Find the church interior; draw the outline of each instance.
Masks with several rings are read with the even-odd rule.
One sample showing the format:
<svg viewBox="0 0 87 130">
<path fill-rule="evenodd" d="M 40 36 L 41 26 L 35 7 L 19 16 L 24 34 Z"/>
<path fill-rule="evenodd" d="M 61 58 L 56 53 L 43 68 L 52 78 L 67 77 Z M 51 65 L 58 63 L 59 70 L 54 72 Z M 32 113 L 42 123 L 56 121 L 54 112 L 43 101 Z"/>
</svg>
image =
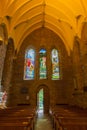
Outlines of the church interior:
<svg viewBox="0 0 87 130">
<path fill-rule="evenodd" d="M 4 130 L 8 128 L 7 130 L 44 130 L 87 130 L 87 67 L 87 6 L 87 0 L 30 0 L 0 0 L 0 117 L 2 117 L 2 121 L 0 121 L 0 130 Z M 46 128 L 44 120 L 42 120 L 43 123 L 42 128 L 34 128 L 38 126 L 34 126 L 39 119 L 46 119 L 53 125 Z"/>
</svg>

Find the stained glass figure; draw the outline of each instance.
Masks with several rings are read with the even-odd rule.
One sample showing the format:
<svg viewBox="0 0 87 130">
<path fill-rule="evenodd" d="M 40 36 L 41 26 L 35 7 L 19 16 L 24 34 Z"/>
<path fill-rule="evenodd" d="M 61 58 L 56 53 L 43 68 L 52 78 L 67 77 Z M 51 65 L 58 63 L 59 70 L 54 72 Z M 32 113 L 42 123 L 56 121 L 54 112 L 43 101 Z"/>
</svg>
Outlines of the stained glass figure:
<svg viewBox="0 0 87 130">
<path fill-rule="evenodd" d="M 56 49 L 53 49 L 51 53 L 52 61 L 52 80 L 58 80 L 60 78 L 59 71 L 59 65 L 58 52 Z"/>
<path fill-rule="evenodd" d="M 39 56 L 40 69 L 39 73 L 40 77 L 40 79 L 46 79 L 47 77 L 47 72 L 46 68 L 47 70 L 46 65 L 46 50 L 45 49 L 41 49 L 39 53 L 40 57 Z"/>
<path fill-rule="evenodd" d="M 29 49 L 28 51 L 27 49 L 25 56 L 25 60 L 24 73 L 24 78 L 25 80 L 29 80 L 34 79 L 34 74 L 35 60 L 35 51 L 33 49 Z"/>
</svg>

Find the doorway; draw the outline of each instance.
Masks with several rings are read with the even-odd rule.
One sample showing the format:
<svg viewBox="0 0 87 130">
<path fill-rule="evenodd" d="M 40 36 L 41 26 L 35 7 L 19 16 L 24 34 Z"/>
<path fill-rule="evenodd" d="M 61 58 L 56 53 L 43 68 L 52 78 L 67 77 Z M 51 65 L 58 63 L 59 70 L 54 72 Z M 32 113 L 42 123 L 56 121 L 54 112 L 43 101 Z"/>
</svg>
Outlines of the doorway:
<svg viewBox="0 0 87 130">
<path fill-rule="evenodd" d="M 43 88 L 41 88 L 38 93 L 38 100 L 37 98 L 38 102 L 38 110 L 43 112 L 44 110 L 44 93 Z"/>
<path fill-rule="evenodd" d="M 48 113 L 49 113 L 49 103 L 50 99 L 49 96 L 49 90 L 47 86 L 43 85 L 42 85 L 38 87 L 37 90 L 37 108 L 39 112 Z"/>
</svg>

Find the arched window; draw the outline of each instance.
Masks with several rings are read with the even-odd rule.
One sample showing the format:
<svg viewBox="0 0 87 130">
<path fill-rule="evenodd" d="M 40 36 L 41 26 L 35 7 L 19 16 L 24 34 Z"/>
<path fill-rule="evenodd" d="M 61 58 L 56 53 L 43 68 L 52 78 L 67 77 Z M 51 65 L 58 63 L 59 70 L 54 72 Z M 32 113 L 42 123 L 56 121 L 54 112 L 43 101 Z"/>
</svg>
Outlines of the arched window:
<svg viewBox="0 0 87 130">
<path fill-rule="evenodd" d="M 41 49 L 39 52 L 39 67 L 40 65 L 39 74 L 39 78 L 42 79 L 46 79 L 47 78 L 47 74 L 46 61 L 46 50 L 45 49 Z"/>
<path fill-rule="evenodd" d="M 52 80 L 56 80 L 60 79 L 59 70 L 59 62 L 58 51 L 55 49 L 53 49 L 51 53 L 52 65 Z"/>
<path fill-rule="evenodd" d="M 24 78 L 25 80 L 29 80 L 34 79 L 34 75 L 35 71 L 34 73 L 35 61 L 35 51 L 32 49 L 28 49 L 25 54 L 25 59 L 24 72 Z"/>
</svg>

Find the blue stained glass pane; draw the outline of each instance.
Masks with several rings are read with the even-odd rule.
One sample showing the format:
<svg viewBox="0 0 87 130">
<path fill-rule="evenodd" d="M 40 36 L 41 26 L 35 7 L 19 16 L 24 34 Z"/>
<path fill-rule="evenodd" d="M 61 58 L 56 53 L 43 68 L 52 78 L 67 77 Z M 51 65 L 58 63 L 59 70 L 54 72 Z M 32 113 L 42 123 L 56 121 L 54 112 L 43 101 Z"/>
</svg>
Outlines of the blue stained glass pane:
<svg viewBox="0 0 87 130">
<path fill-rule="evenodd" d="M 27 80 L 34 79 L 34 74 L 35 60 L 35 51 L 32 49 L 28 50 L 27 49 L 25 56 L 25 61 L 24 74 L 24 79 Z"/>
<path fill-rule="evenodd" d="M 46 50 L 45 49 L 41 49 L 40 52 L 41 53 L 45 54 L 46 52 Z"/>
<path fill-rule="evenodd" d="M 59 71 L 59 65 L 58 52 L 56 49 L 53 49 L 52 52 L 51 56 L 52 54 L 52 79 L 55 80 L 59 79 L 60 78 Z"/>
<path fill-rule="evenodd" d="M 47 77 L 46 64 L 46 50 L 45 49 L 41 49 L 39 53 L 40 55 L 39 62 L 40 60 L 40 73 L 39 71 L 40 75 L 40 79 L 46 79 Z"/>
</svg>

